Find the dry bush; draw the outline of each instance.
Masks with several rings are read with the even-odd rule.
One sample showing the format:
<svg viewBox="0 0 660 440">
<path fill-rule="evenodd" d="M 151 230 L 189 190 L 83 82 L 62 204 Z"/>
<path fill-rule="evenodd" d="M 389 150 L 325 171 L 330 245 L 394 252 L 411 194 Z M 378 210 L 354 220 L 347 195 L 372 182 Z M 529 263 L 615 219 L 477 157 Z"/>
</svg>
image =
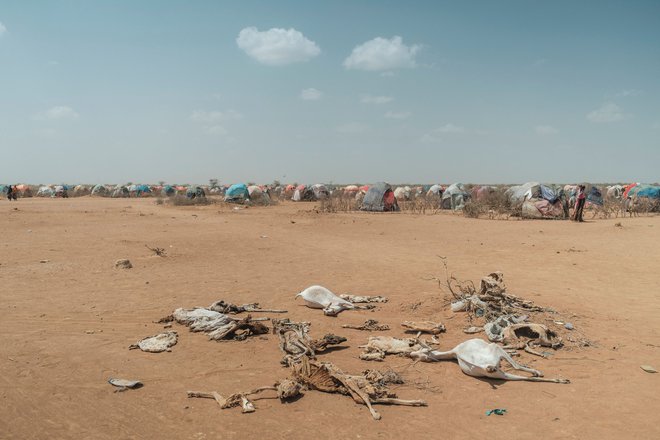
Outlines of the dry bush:
<svg viewBox="0 0 660 440">
<path fill-rule="evenodd" d="M 319 211 L 331 213 L 354 211 L 359 210 L 359 205 L 354 196 L 346 196 L 337 192 L 335 192 L 329 197 L 319 200 Z"/>
<path fill-rule="evenodd" d="M 209 205 L 215 202 L 209 198 L 205 197 L 201 197 L 189 198 L 184 195 L 177 194 L 167 199 L 168 203 L 174 206 L 200 206 Z M 163 200 L 158 198 L 156 204 L 159 204 L 158 200 Z"/>
<path fill-rule="evenodd" d="M 522 213 L 522 202 L 513 202 L 506 193 L 506 188 L 502 187 L 495 190 L 478 199 L 472 198 L 466 202 L 463 211 L 464 216 L 472 218 L 478 218 L 487 214 L 489 218 L 500 218 L 519 217 Z"/>
</svg>

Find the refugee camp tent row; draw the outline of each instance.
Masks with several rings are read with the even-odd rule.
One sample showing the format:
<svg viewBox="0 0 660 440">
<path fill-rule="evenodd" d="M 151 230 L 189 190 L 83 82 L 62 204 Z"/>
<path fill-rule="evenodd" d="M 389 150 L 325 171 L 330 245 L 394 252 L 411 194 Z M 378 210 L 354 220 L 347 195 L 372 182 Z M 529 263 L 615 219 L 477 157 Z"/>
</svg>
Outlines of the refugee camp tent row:
<svg viewBox="0 0 660 440">
<path fill-rule="evenodd" d="M 309 186 L 302 184 L 297 186 L 291 198 L 291 200 L 298 202 L 301 201 L 315 201 L 327 198 L 330 196 L 330 192 L 326 186 L 322 184 L 316 184 Z"/>
</svg>

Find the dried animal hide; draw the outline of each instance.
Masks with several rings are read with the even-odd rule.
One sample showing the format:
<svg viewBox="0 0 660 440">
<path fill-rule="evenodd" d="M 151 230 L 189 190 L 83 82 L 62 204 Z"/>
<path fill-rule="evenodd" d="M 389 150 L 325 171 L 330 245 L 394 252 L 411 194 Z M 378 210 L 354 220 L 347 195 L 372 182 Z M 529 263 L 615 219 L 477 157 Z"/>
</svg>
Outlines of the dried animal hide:
<svg viewBox="0 0 660 440">
<path fill-rule="evenodd" d="M 170 331 L 145 338 L 139 341 L 135 344 L 130 345 L 129 349 L 139 349 L 145 352 L 157 353 L 165 351 L 171 351 L 170 348 L 176 344 L 178 340 L 178 334 L 174 331 Z"/>
<path fill-rule="evenodd" d="M 263 323 L 252 320 L 250 315 L 241 320 L 234 319 L 224 314 L 204 308 L 186 309 L 179 308 L 175 310 L 172 315 L 173 319 L 179 323 L 188 326 L 192 332 L 206 332 L 210 340 L 244 340 L 249 336 L 269 333 L 269 329 Z"/>
<path fill-rule="evenodd" d="M 343 328 L 347 328 L 352 329 L 370 331 L 383 331 L 391 329 L 387 324 L 379 324 L 378 320 L 374 320 L 368 319 L 370 320 L 366 320 L 364 324 L 358 326 L 356 325 L 346 324 L 342 325 Z"/>
<path fill-rule="evenodd" d="M 556 333 L 549 329 L 544 325 L 532 323 L 524 323 L 522 324 L 514 324 L 504 328 L 503 333 L 503 344 L 508 348 L 512 348 L 523 349 L 531 345 L 537 344 L 543 347 L 547 347 L 555 349 L 560 348 L 563 344 L 562 340 L 558 337 Z"/>
<path fill-rule="evenodd" d="M 384 303 L 388 302 L 388 298 L 381 296 L 362 296 L 347 294 L 343 294 L 339 297 L 349 302 L 354 304 L 359 303 Z"/>
<path fill-rule="evenodd" d="M 442 323 L 438 323 L 430 321 L 405 321 L 401 323 L 401 326 L 407 329 L 407 331 L 421 332 L 436 335 L 446 331 L 445 327 Z"/>
</svg>

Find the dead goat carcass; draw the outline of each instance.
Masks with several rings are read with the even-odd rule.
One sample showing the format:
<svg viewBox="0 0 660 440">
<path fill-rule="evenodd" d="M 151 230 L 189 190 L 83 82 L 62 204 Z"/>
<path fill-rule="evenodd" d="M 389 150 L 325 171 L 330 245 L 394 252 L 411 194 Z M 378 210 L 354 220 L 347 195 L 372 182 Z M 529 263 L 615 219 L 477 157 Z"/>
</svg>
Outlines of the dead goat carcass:
<svg viewBox="0 0 660 440">
<path fill-rule="evenodd" d="M 376 361 L 380 361 L 384 360 L 385 356 L 389 354 L 409 354 L 422 348 L 417 338 L 406 338 L 402 339 L 389 336 L 373 336 L 368 339 L 367 344 L 359 347 L 359 348 L 363 348 L 363 352 L 359 355 L 360 360 Z"/>
<path fill-rule="evenodd" d="M 343 294 L 339 296 L 345 300 L 349 302 L 354 304 L 359 303 L 384 303 L 388 302 L 388 298 L 381 296 L 363 296 L 348 294 Z"/>
<path fill-rule="evenodd" d="M 519 364 L 501 347 L 494 343 L 489 343 L 480 339 L 470 339 L 458 345 L 451 350 L 444 352 L 425 346 L 419 350 L 410 353 L 410 357 L 414 359 L 428 362 L 452 359 L 456 359 L 462 371 L 469 376 L 506 380 L 563 383 L 571 383 L 565 379 L 545 379 L 540 371 Z M 502 360 L 506 361 L 515 369 L 530 373 L 532 377 L 511 374 L 503 371 L 500 366 Z"/>
<path fill-rule="evenodd" d="M 366 320 L 363 325 L 342 324 L 342 328 L 346 328 L 359 330 L 372 331 L 385 331 L 390 329 L 389 325 L 385 324 L 381 324 L 376 320 L 368 319 L 370 320 Z"/>
<path fill-rule="evenodd" d="M 331 393 L 337 393 L 351 396 L 356 403 L 363 404 L 367 406 L 374 420 L 380 420 L 381 416 L 372 406 L 372 404 L 383 404 L 413 406 L 428 406 L 424 400 L 404 400 L 397 398 L 396 394 L 391 392 L 386 386 L 390 383 L 400 383 L 400 377 L 380 373 L 376 374 L 370 369 L 362 375 L 349 375 L 342 372 L 338 367 L 331 363 L 319 362 L 304 356 L 299 361 L 292 365 L 293 379 L 313 390 Z M 397 382 L 388 382 L 394 377 Z"/>
<path fill-rule="evenodd" d="M 187 309 L 180 308 L 175 310 L 171 316 L 176 322 L 188 326 L 192 332 L 205 332 L 211 340 L 243 340 L 250 336 L 255 335 L 268 334 L 269 328 L 259 321 L 253 320 L 250 315 L 243 319 L 239 320 L 218 312 L 203 308 Z"/>
<path fill-rule="evenodd" d="M 543 357 L 547 356 L 533 349 L 538 346 L 556 349 L 560 348 L 563 344 L 562 339 L 553 331 L 549 329 L 544 325 L 532 323 L 523 323 L 510 325 L 504 328 L 503 335 L 503 343 L 506 349 L 523 349 L 529 353 Z"/>
<path fill-rule="evenodd" d="M 252 303 L 240 305 L 232 304 L 223 300 L 219 300 L 210 305 L 208 309 L 214 311 L 225 314 L 237 314 L 246 312 L 251 313 L 257 312 L 268 313 L 287 313 L 287 310 L 271 309 L 264 309 L 260 307 L 259 303 Z"/>
<path fill-rule="evenodd" d="M 346 341 L 346 338 L 332 334 L 326 334 L 322 339 L 311 339 L 309 333 L 310 323 L 306 322 L 293 322 L 288 319 L 273 320 L 273 333 L 279 337 L 279 342 L 280 348 L 284 355 L 281 363 L 288 366 L 294 363 L 304 356 L 314 358 L 318 352 L 325 351 L 328 347 L 338 345 Z"/>
<path fill-rule="evenodd" d="M 446 331 L 445 326 L 441 323 L 430 321 L 405 321 L 400 324 L 408 331 L 418 333 L 418 332 L 430 334 L 435 335 Z"/>
<path fill-rule="evenodd" d="M 296 298 L 302 297 L 308 307 L 312 308 L 323 309 L 324 314 L 328 316 L 335 316 L 343 310 L 351 310 L 356 308 L 356 306 L 349 302 L 339 297 L 325 287 L 315 285 L 307 288 L 296 295 Z"/>
</svg>

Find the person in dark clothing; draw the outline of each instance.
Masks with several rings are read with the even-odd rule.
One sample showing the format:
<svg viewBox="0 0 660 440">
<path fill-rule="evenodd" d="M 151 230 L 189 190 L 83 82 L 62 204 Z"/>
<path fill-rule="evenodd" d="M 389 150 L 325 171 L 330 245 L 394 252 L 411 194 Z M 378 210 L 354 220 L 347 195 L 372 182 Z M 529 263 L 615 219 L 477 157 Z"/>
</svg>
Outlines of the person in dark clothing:
<svg viewBox="0 0 660 440">
<path fill-rule="evenodd" d="M 578 192 L 576 200 L 575 210 L 573 220 L 579 222 L 584 222 L 583 218 L 583 214 L 584 206 L 586 202 L 586 189 L 585 185 L 579 185 Z"/>
<path fill-rule="evenodd" d="M 7 194 L 7 198 L 9 201 L 16 200 L 17 200 L 17 190 L 15 186 L 9 185 L 8 187 Z"/>
</svg>

